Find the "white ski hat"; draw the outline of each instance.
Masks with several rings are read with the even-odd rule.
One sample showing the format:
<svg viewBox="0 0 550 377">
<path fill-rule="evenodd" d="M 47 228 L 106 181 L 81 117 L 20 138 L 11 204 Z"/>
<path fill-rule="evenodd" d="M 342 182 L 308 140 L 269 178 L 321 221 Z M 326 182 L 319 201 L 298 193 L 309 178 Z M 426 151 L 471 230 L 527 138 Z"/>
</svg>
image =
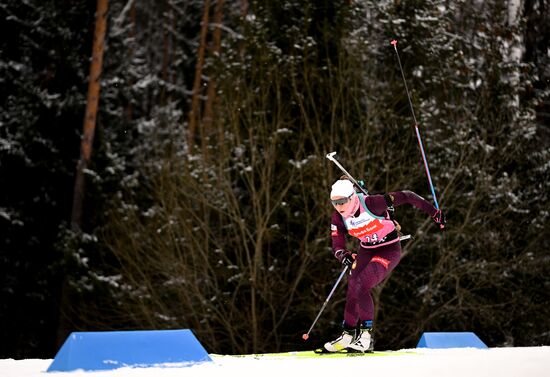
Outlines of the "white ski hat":
<svg viewBox="0 0 550 377">
<path fill-rule="evenodd" d="M 339 180 L 335 182 L 332 186 L 332 189 L 330 195 L 331 198 L 336 197 L 348 197 L 355 193 L 354 187 L 352 182 L 346 179 L 344 180 Z"/>
</svg>

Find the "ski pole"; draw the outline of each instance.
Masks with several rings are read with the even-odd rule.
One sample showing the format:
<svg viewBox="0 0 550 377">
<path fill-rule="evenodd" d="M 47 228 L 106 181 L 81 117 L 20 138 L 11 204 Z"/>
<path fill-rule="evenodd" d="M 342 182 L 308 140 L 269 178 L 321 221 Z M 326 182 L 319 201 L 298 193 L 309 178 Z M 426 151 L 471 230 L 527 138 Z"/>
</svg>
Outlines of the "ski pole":
<svg viewBox="0 0 550 377">
<path fill-rule="evenodd" d="M 311 331 L 322 313 L 327 305 L 331 297 L 335 291 L 343 277 L 347 271 L 349 266 L 345 266 L 329 294 L 316 317 L 308 331 L 308 332 L 303 334 L 302 337 L 303 340 L 307 340 Z"/>
<path fill-rule="evenodd" d="M 349 178 L 363 193 L 363 194 L 368 195 L 367 189 L 366 191 L 347 171 L 334 157 L 336 154 L 336 152 L 331 152 L 326 155 L 326 158 L 335 163 Z"/>
<path fill-rule="evenodd" d="M 439 207 L 431 177 L 428 164 L 423 145 L 419 131 L 418 126 L 417 120 L 415 115 L 413 106 L 411 98 L 407 85 L 401 62 L 399 54 L 397 48 L 397 40 L 392 40 L 391 43 L 393 46 L 396 53 L 401 73 L 409 103 L 413 118 L 414 122 L 415 131 L 417 139 L 420 149 L 426 173 L 436 209 L 439 209 Z"/>
</svg>

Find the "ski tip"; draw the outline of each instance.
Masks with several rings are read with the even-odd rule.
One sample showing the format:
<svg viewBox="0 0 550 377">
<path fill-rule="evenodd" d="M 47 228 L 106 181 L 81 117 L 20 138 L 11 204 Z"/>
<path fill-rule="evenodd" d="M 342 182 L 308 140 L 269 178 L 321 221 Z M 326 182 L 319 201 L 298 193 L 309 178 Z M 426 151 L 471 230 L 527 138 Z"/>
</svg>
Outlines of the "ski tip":
<svg viewBox="0 0 550 377">
<path fill-rule="evenodd" d="M 390 42 L 395 48 L 397 44 L 397 41 L 398 40 L 394 39 Z"/>
<path fill-rule="evenodd" d="M 308 334 L 304 334 L 303 333 L 302 338 L 304 341 L 308 339 L 309 337 L 309 335 Z"/>
</svg>

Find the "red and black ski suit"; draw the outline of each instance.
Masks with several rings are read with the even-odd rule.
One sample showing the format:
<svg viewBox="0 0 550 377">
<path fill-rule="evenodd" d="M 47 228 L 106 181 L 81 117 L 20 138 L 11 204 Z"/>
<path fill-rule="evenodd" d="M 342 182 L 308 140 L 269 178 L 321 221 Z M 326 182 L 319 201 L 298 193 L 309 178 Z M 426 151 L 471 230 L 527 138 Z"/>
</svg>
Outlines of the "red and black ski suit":
<svg viewBox="0 0 550 377">
<path fill-rule="evenodd" d="M 344 318 L 344 326 L 353 327 L 360 321 L 372 321 L 374 316 L 374 305 L 371 293 L 371 289 L 383 281 L 398 264 L 401 257 L 401 247 L 396 230 L 387 236 L 384 241 L 374 245 L 365 245 L 361 242 L 358 249 L 355 262 L 348 278 L 348 284 Z M 364 197 L 364 206 L 374 215 L 388 218 L 388 206 L 393 198 L 393 207 L 408 204 L 420 209 L 432 217 L 436 214 L 437 210 L 432 204 L 411 191 L 398 191 L 389 193 L 389 195 L 370 195 Z M 335 210 L 332 215 L 331 225 L 332 235 L 332 252 L 341 261 L 346 252 L 346 234 L 349 234 L 342 215 Z M 354 216 L 359 216 L 360 210 L 358 209 Z"/>
</svg>

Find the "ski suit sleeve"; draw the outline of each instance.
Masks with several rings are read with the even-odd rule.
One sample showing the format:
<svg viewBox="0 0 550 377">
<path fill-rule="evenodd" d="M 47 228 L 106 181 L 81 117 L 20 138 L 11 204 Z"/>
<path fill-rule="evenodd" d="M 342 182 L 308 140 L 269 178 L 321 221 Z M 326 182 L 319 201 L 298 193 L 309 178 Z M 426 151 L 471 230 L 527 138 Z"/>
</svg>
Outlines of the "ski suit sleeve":
<svg viewBox="0 0 550 377">
<path fill-rule="evenodd" d="M 404 191 L 400 191 L 392 192 L 388 193 L 393 200 L 393 205 L 396 207 L 405 204 L 409 204 L 421 210 L 430 216 L 433 217 L 438 210 L 430 203 L 423 198 L 415 193 L 411 191 L 406 190 Z"/>
<path fill-rule="evenodd" d="M 344 224 L 343 220 L 341 216 L 338 212 L 334 211 L 331 218 L 331 231 L 332 251 L 335 257 L 340 260 L 342 256 L 346 253 L 346 236 L 347 230 Z"/>
</svg>

